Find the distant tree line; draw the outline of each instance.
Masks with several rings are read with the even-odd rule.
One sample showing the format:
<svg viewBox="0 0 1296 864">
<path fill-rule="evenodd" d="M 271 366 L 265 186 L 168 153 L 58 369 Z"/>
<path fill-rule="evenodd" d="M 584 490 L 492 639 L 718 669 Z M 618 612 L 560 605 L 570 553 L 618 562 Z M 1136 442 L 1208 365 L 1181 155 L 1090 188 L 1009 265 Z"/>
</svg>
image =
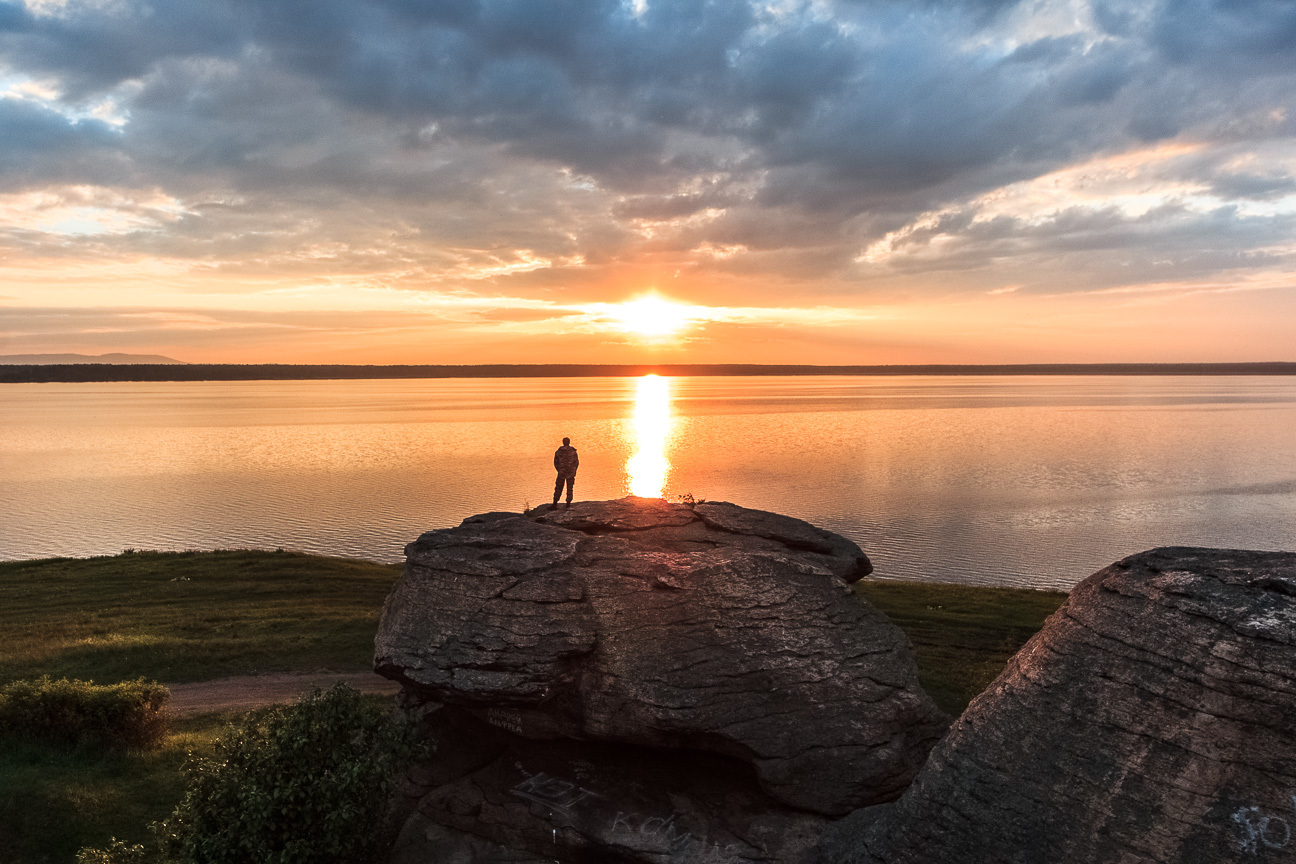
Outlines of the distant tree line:
<svg viewBox="0 0 1296 864">
<path fill-rule="evenodd" d="M 595 365 L 585 364 L 389 365 L 189 364 L 85 364 L 0 366 L 0 383 L 199 381 L 301 380 L 436 378 L 599 377 L 629 377 L 655 373 L 664 376 L 977 375 L 1296 375 L 1296 362 L 1263 362 L 1257 363 L 1071 364 L 928 365 L 850 365 L 656 364 Z"/>
</svg>

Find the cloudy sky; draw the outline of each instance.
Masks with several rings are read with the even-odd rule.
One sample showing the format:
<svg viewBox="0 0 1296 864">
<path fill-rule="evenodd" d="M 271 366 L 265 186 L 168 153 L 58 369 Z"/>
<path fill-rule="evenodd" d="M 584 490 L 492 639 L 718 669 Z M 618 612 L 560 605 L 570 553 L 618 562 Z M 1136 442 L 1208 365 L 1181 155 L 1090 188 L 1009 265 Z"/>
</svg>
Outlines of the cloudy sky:
<svg viewBox="0 0 1296 864">
<path fill-rule="evenodd" d="M 210 362 L 779 362 L 836 363 L 1296 360 L 1296 4 L 1288 0 L 1057 0 L 814 0 L 0 0 L 0 353 L 128 351 Z"/>
</svg>

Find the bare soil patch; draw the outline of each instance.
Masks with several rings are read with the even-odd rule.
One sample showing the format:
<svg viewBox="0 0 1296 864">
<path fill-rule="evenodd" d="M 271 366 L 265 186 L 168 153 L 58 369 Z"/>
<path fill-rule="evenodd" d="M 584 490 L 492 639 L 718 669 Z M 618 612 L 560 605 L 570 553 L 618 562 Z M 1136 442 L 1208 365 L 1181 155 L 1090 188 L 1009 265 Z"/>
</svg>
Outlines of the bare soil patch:
<svg viewBox="0 0 1296 864">
<path fill-rule="evenodd" d="M 168 685 L 171 695 L 168 706 L 172 715 L 178 717 L 225 711 L 245 711 L 293 701 L 316 687 L 325 689 L 340 681 L 364 693 L 395 695 L 400 685 L 370 671 L 353 673 L 321 672 L 297 673 L 281 673 L 230 677 L 211 681 Z"/>
</svg>

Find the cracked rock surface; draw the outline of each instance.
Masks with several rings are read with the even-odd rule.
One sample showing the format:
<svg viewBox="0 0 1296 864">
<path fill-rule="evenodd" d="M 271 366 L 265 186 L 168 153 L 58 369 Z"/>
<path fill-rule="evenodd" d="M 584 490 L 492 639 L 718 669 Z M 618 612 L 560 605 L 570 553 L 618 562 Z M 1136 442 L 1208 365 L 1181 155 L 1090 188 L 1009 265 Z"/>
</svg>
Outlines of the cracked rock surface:
<svg viewBox="0 0 1296 864">
<path fill-rule="evenodd" d="M 390 864 L 506 864 L 561 861 L 582 862 L 670 862 L 674 864 L 773 864 L 813 864 L 814 847 L 827 818 L 779 804 L 760 792 L 749 765 L 716 755 L 562 739 L 534 741 L 482 722 L 461 709 L 446 705 L 430 716 L 428 732 L 443 750 L 455 753 L 411 772 L 403 790 L 410 812 Z"/>
<path fill-rule="evenodd" d="M 897 797 L 908 785 L 948 721 L 921 689 L 905 635 L 848 587 L 872 569 L 866 556 L 851 541 L 796 519 L 722 503 L 685 505 L 632 497 L 615 501 L 578 503 L 567 509 L 542 508 L 527 515 L 494 513 L 470 518 L 457 528 L 428 532 L 407 547 L 407 569 L 385 604 L 376 642 L 375 669 L 403 684 L 408 698 L 450 705 L 521 740 L 610 742 L 666 750 L 713 753 L 745 764 L 760 792 L 787 807 L 832 816 Z"/>
<path fill-rule="evenodd" d="M 1132 556 L 1089 577 L 952 727 L 912 786 L 896 804 L 862 809 L 827 830 L 820 852 L 832 864 L 898 864 L 1080 862 L 1099 864 L 1272 862 L 1296 860 L 1296 554 L 1165 547 Z"/>
</svg>

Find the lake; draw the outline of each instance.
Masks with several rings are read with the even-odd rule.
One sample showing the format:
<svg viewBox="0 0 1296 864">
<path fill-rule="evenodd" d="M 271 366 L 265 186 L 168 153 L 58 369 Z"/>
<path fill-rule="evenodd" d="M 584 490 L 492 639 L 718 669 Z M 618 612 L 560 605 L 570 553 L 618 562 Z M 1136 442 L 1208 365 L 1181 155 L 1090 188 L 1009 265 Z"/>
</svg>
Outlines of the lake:
<svg viewBox="0 0 1296 864">
<path fill-rule="evenodd" d="M 579 450 L 578 499 L 616 498 L 630 493 L 727 501 L 797 516 L 855 539 L 874 561 L 878 577 L 1064 589 L 1121 556 L 1163 544 L 1296 550 L 1296 377 L 1088 377 L 817 377 L 571 378 L 56 384 L 0 385 L 0 559 L 97 555 L 135 549 L 278 548 L 395 561 L 418 534 L 488 510 L 518 511 L 551 499 L 553 451 L 566 435 Z"/>
</svg>

